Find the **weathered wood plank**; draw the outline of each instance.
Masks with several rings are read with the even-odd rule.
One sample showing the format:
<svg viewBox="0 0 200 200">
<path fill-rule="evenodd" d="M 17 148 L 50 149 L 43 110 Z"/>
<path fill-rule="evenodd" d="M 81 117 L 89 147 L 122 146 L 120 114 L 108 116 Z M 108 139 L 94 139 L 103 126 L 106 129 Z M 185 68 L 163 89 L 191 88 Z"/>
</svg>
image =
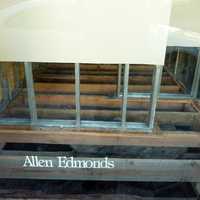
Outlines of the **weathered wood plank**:
<svg viewBox="0 0 200 200">
<path fill-rule="evenodd" d="M 35 83 L 34 85 L 36 92 L 58 92 L 69 93 L 73 93 L 75 88 L 74 89 L 74 84 L 68 83 L 69 84 L 59 83 Z M 109 94 L 109 95 L 116 92 L 117 88 L 117 85 L 115 84 L 87 84 L 83 83 L 81 84 L 80 85 L 80 89 L 81 93 L 85 93 L 92 94 L 90 93 L 96 94 L 94 93 L 103 94 Z M 129 87 L 129 91 L 132 92 L 147 92 L 151 91 L 152 86 L 150 85 L 130 85 Z M 180 89 L 179 86 L 173 85 L 169 85 L 165 86 L 161 86 L 161 92 L 167 93 L 165 92 L 172 93 L 179 93 Z"/>
<path fill-rule="evenodd" d="M 163 182 L 200 182 L 200 160 L 183 160 L 145 159 L 122 159 L 110 158 L 110 161 L 113 161 L 115 167 L 111 169 L 105 168 L 71 168 L 69 167 L 65 168 L 64 162 L 60 163 L 58 158 L 54 156 L 42 156 L 36 157 L 40 160 L 48 160 L 52 161 L 52 167 L 46 166 L 48 167 L 23 167 L 25 162 L 25 156 L 9 155 L 0 155 L 0 177 L 3 178 L 42 179 L 49 180 L 47 179 L 53 180 L 57 179 L 62 180 L 91 180 L 114 181 L 124 181 Z M 98 161 L 105 161 L 105 158 L 81 158 L 77 157 L 73 160 L 87 161 L 91 162 Z M 25 154 L 31 156 L 33 154 Z M 57 155 L 59 156 L 59 152 Z"/>
<path fill-rule="evenodd" d="M 51 129 L 43 130 L 2 130 L 1 128 L 0 133 L 0 142 L 23 143 L 34 143 L 57 144 L 70 144 L 93 145 L 102 145 L 133 146 L 131 145 L 138 146 L 161 147 L 200 147 L 200 132 L 190 132 L 188 131 L 186 135 L 181 131 L 177 131 L 173 133 L 169 131 L 161 131 L 158 133 L 151 134 L 139 133 L 127 133 L 123 132 L 119 133 L 107 132 L 92 132 L 92 130 L 86 130 L 77 132 L 68 130 Z M 87 131 L 89 132 L 83 132 Z"/>
<path fill-rule="evenodd" d="M 118 98 L 114 98 L 103 95 L 81 95 L 80 100 L 81 106 L 83 106 L 92 107 L 92 106 L 97 108 L 101 106 L 102 107 L 119 108 L 120 110 L 122 102 L 122 99 Z M 56 94 L 36 94 L 36 101 L 38 106 L 43 105 L 53 105 L 66 106 L 66 105 L 69 107 L 74 105 L 75 103 L 74 95 Z M 182 111 L 190 112 L 193 111 L 198 111 L 193 106 L 191 100 L 163 100 L 163 99 L 158 101 L 157 110 Z M 128 100 L 128 107 L 129 109 L 148 110 L 149 108 L 149 99 L 136 99 L 132 98 Z M 18 98 L 13 104 L 17 105 L 17 103 L 26 104 L 27 99 L 23 96 L 19 96 Z M 14 106 L 17 107 L 19 106 Z"/>
<path fill-rule="evenodd" d="M 80 68 L 81 66 L 83 70 L 101 70 L 112 71 L 116 71 L 118 67 L 118 64 L 91 64 L 83 63 L 85 64 L 80 64 Z M 40 63 L 40 66 L 44 66 L 49 68 L 50 69 L 56 69 L 54 70 L 62 69 L 60 70 L 65 69 L 71 70 L 69 69 L 74 69 L 74 64 L 72 63 L 61 63 L 63 64 L 57 63 L 50 63 L 44 64 L 46 63 Z M 152 71 L 153 66 L 151 65 L 130 65 L 130 69 L 133 69 L 139 71 Z"/>
<path fill-rule="evenodd" d="M 75 79 L 73 75 L 65 74 L 52 74 L 45 73 L 41 74 L 37 77 L 35 77 L 35 81 L 38 82 L 53 82 L 74 83 L 75 81 Z M 81 83 L 110 83 L 112 84 L 117 82 L 117 77 L 116 75 L 110 76 L 112 75 L 100 75 L 102 76 L 96 75 L 81 75 L 80 78 Z M 137 76 L 130 76 L 129 83 L 130 84 L 152 85 L 152 77 L 136 75 Z M 167 85 L 175 85 L 170 76 L 166 76 L 162 78 L 162 84 Z"/>
</svg>

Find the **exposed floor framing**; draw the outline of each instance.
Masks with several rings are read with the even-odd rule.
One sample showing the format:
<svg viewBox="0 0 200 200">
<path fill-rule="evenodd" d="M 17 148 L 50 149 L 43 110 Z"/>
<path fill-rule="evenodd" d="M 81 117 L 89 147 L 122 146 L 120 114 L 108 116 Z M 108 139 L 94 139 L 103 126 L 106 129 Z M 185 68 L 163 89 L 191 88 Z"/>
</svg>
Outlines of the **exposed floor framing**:
<svg viewBox="0 0 200 200">
<path fill-rule="evenodd" d="M 68 180 L 72 185 L 71 180 L 94 181 L 122 181 L 125 185 L 127 181 L 139 183 L 140 182 L 154 182 L 158 184 L 165 182 L 166 186 L 160 187 L 160 191 L 169 189 L 175 182 L 179 185 L 188 182 L 194 183 L 198 191 L 198 184 L 200 180 L 200 104 L 185 95 L 184 87 L 173 78 L 168 70 L 164 69 L 161 84 L 161 94 L 158 102 L 154 128 L 152 132 L 146 131 L 133 131 L 119 128 L 115 129 L 91 127 L 91 122 L 112 124 L 111 122 L 118 124 L 122 122 L 121 110 L 124 104 L 124 100 L 120 94 L 122 85 L 118 86 L 118 65 L 81 65 L 80 88 L 75 87 L 75 75 L 79 72 L 74 70 L 74 65 L 47 64 L 43 63 L 39 65 L 43 70 L 33 71 L 33 79 L 35 94 L 30 98 L 34 92 L 24 86 L 4 111 L 0 113 L 0 181 L 6 179 L 22 179 L 55 180 Z M 135 92 L 136 98 L 128 97 L 126 118 L 127 124 L 133 122 L 144 123 L 148 122 L 148 111 L 150 107 L 150 93 L 152 89 L 152 78 L 153 68 L 148 66 L 130 66 L 129 93 Z M 106 155 L 117 164 L 114 169 L 65 169 L 57 167 L 57 156 L 73 156 L 77 159 L 84 160 L 103 160 Z M 83 199 L 87 200 L 98 199 L 130 199 L 163 200 L 167 199 L 178 200 L 186 199 L 190 200 L 197 199 L 196 195 L 168 197 L 151 194 L 142 198 L 136 194 L 108 194 L 101 191 L 98 195 L 90 194 L 67 194 L 66 199 Z M 53 160 L 53 167 L 49 168 L 23 167 L 26 156 L 37 156 L 42 159 Z M 0 198 L 3 193 L 12 198 L 12 194 L 20 197 L 20 191 L 14 189 L 11 195 L 6 188 L 3 192 L 0 187 Z M 63 194 L 56 193 L 43 198 L 59 199 Z M 76 122 L 75 126 L 70 128 L 64 127 L 69 121 Z M 80 91 L 80 106 L 78 101 L 79 97 L 75 95 L 75 89 Z M 35 107 L 30 108 L 30 102 L 33 97 L 35 101 Z M 174 98 L 166 98 L 168 94 L 174 94 Z M 30 115 L 30 109 L 38 111 Z M 32 198 L 28 196 L 24 190 L 24 198 Z M 37 199 L 42 199 L 42 195 L 36 196 Z M 79 111 L 77 116 L 77 106 L 81 107 Z M 9 150 L 10 146 L 18 147 Z M 44 148 L 43 144 L 47 146 L 50 150 Z M 90 127 L 80 125 L 89 124 Z M 180 96 L 176 100 L 176 94 Z M 72 149 L 67 152 L 66 148 Z M 25 71 L 30 75 L 30 71 Z"/>
</svg>

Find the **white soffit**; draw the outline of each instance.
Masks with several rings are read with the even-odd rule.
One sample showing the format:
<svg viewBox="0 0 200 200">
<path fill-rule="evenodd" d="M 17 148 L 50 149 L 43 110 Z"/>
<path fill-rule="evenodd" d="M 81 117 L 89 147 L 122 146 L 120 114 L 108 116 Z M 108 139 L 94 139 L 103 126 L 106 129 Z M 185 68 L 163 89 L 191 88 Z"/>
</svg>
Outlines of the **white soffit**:
<svg viewBox="0 0 200 200">
<path fill-rule="evenodd" d="M 19 61 L 42 62 L 62 62 L 85 63 L 125 63 L 162 65 L 164 61 L 168 35 L 168 30 L 171 7 L 171 0 L 0 0 L 0 61 Z"/>
</svg>

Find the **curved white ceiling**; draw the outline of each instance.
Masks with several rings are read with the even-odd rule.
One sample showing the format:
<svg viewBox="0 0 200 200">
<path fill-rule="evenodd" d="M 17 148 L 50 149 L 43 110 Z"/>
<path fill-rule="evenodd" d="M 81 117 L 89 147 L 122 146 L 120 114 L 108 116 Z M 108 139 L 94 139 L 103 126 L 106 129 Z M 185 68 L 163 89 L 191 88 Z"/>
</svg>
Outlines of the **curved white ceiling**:
<svg viewBox="0 0 200 200">
<path fill-rule="evenodd" d="M 170 5 L 171 0 L 0 0 L 0 61 L 26 61 L 49 62 L 71 62 L 104 63 L 124 63 L 147 64 L 163 64 L 164 60 L 165 50 L 167 43 L 167 34 L 169 30 L 168 46 L 183 46 L 200 47 L 200 0 L 173 0 L 171 17 L 169 25 Z"/>
<path fill-rule="evenodd" d="M 113 63 L 157 64 L 164 64 L 164 59 L 168 33 L 169 20 L 171 8 L 171 0 L 0 0 L 0 60 L 5 61 L 26 61 L 49 62 Z"/>
<path fill-rule="evenodd" d="M 168 45 L 173 46 L 183 46 L 200 47 L 200 0 L 173 0 L 171 17 L 170 20 L 169 36 Z"/>
</svg>

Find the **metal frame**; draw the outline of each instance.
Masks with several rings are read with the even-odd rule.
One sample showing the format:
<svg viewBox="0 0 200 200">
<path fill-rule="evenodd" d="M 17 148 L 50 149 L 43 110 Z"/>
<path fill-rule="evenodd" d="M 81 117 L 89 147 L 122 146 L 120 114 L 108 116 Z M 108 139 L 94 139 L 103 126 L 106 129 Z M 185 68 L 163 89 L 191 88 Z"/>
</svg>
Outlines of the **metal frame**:
<svg viewBox="0 0 200 200">
<path fill-rule="evenodd" d="M 182 94 L 164 93 L 160 93 L 159 95 L 159 99 L 197 99 L 199 86 L 200 78 L 200 48 L 197 49 L 199 50 L 198 57 L 195 71 L 194 76 L 192 87 L 191 94 Z M 145 92 L 140 92 L 142 93 L 136 92 L 130 92 L 132 93 L 128 93 L 128 98 L 149 98 L 151 97 L 151 93 Z M 177 55 L 175 67 L 174 73 L 176 74 L 177 72 L 179 62 L 180 54 L 180 50 L 181 49 L 177 48 Z M 120 98 L 122 98 L 123 95 L 122 95 L 121 91 L 117 93 L 117 97 Z M 121 72 L 119 73 L 118 74 L 118 87 L 119 85 L 119 80 L 120 80 L 119 76 L 121 76 Z M 122 87 L 121 84 L 120 87 Z"/>
<path fill-rule="evenodd" d="M 71 120 L 70 121 L 60 120 L 38 120 L 37 115 L 37 111 L 35 97 L 32 69 L 32 63 L 25 63 L 25 71 L 27 87 L 28 99 L 29 108 L 30 112 L 31 120 L 17 119 L 8 119 L 1 119 L 0 124 L 25 124 L 30 123 L 35 126 L 52 126 L 64 127 L 83 128 L 102 128 L 109 129 L 107 128 L 116 129 L 124 129 L 122 130 L 128 129 L 140 131 L 152 131 L 155 118 L 156 105 L 159 93 L 162 71 L 162 66 L 156 66 L 155 70 L 154 68 L 153 89 L 152 95 L 151 93 L 128 93 L 129 64 L 124 65 L 125 71 L 124 69 L 123 90 L 123 94 L 124 95 L 120 94 L 122 88 L 121 84 L 122 78 L 121 80 L 123 66 L 121 63 L 119 66 L 119 70 L 118 70 L 120 77 L 118 75 L 118 86 L 117 91 L 119 98 L 123 98 L 122 109 L 122 118 L 121 123 L 117 122 L 112 122 L 106 123 L 108 122 L 86 121 L 81 121 L 80 110 L 80 65 L 75 63 L 75 87 L 76 119 L 75 121 Z M 126 122 L 127 106 L 128 98 L 150 98 L 151 104 L 149 114 L 148 123 L 142 123 Z M 160 93 L 160 98 L 167 99 L 186 99 L 184 98 L 190 99 L 191 97 L 187 95 L 177 94 L 178 95 L 164 93 Z M 200 52 L 199 54 L 196 71 L 195 82 L 197 83 L 200 79 Z M 193 85 L 193 94 L 197 95 L 197 88 L 198 90 L 197 84 L 194 83 L 195 87 Z"/>
<path fill-rule="evenodd" d="M 198 56 L 195 70 L 194 75 L 191 91 L 191 93 L 189 94 L 168 94 L 167 93 L 166 98 L 170 98 L 174 99 L 172 98 L 181 99 L 196 99 L 198 94 L 199 85 L 200 77 L 200 48 L 198 48 Z M 175 65 L 174 74 L 176 77 L 179 62 L 180 56 L 180 49 L 178 46 L 177 51 L 177 56 Z M 165 95 L 162 95 L 162 92 L 160 98 L 165 98 Z"/>
<path fill-rule="evenodd" d="M 61 128 L 77 128 L 76 121 L 77 120 L 57 120 L 39 119 L 38 118 L 37 123 L 32 123 L 31 119 L 26 119 L 20 118 L 22 119 L 16 118 L 3 118 L 5 119 L 0 119 L 0 125 L 22 125 L 20 126 L 27 125 L 31 125 L 35 127 L 48 128 L 56 127 Z M 113 130 L 117 131 L 116 130 L 120 131 L 122 129 L 122 125 L 121 122 L 117 122 L 99 121 L 93 121 L 81 120 L 81 124 L 80 128 L 83 129 L 89 129 L 106 130 L 110 129 Z M 126 132 L 130 132 L 134 131 L 141 132 L 150 132 L 153 131 L 144 124 L 145 123 L 140 123 L 126 122 Z"/>
<path fill-rule="evenodd" d="M 200 77 L 200 48 L 198 48 L 198 54 L 196 66 L 195 70 L 194 75 L 191 91 L 191 93 L 189 94 L 176 95 L 172 94 L 171 97 L 172 99 L 174 95 L 175 96 L 177 97 L 175 98 L 179 98 L 180 97 L 181 99 L 185 97 L 185 99 L 196 99 L 198 94 L 199 85 Z M 174 73 L 175 78 L 177 74 L 177 72 L 180 56 L 180 49 L 178 46 L 177 50 L 177 54 L 175 66 Z M 168 96 L 169 98 L 169 93 Z"/>
<path fill-rule="evenodd" d="M 123 99 L 122 114 L 122 129 L 126 129 L 126 122 L 127 104 L 128 98 L 141 98 L 141 95 L 145 98 L 147 97 L 150 98 L 150 108 L 149 112 L 148 121 L 147 123 L 140 123 L 141 126 L 142 124 L 142 129 L 145 129 L 152 130 L 154 126 L 155 117 L 157 101 L 159 96 L 160 86 L 162 75 L 163 66 L 156 66 L 154 69 L 152 84 L 153 87 L 152 94 L 148 93 L 149 94 L 145 93 L 142 94 L 138 93 L 133 93 L 133 97 L 128 91 L 129 73 L 129 64 L 127 64 L 126 63 L 124 72 L 123 89 L 123 95 L 120 94 L 121 86 L 121 79 L 119 76 L 121 76 L 122 72 L 122 66 L 120 63 L 118 73 L 119 71 L 118 77 L 118 84 L 117 93 L 118 97 Z M 137 127 L 137 124 L 139 123 L 131 123 L 134 124 L 132 125 Z"/>
<path fill-rule="evenodd" d="M 50 127 L 73 128 L 85 128 L 108 129 L 113 129 L 131 131 L 151 132 L 153 128 L 155 118 L 156 106 L 159 93 L 160 83 L 161 78 L 162 74 L 162 67 L 157 65 L 154 71 L 153 86 L 153 92 L 151 96 L 151 104 L 149 114 L 149 118 L 147 123 L 127 122 L 127 107 L 129 95 L 128 96 L 129 76 L 129 64 L 120 65 L 119 69 L 120 75 L 122 72 L 122 67 L 124 66 L 123 90 L 122 113 L 121 122 L 94 121 L 81 120 L 80 112 L 81 108 L 80 103 L 80 67 L 79 63 L 75 63 L 75 94 L 76 116 L 76 120 L 52 120 L 38 119 L 37 113 L 37 109 L 35 95 L 33 78 L 32 69 L 32 63 L 24 62 L 26 81 L 27 86 L 28 102 L 30 114 L 30 119 L 0 119 L 0 124 L 9 125 L 29 125 L 41 127 Z M 121 78 L 117 80 L 120 82 L 118 90 L 119 92 L 121 89 Z"/>
<path fill-rule="evenodd" d="M 129 79 L 129 74 L 130 68 L 129 64 L 119 64 L 118 68 L 117 91 L 117 97 L 122 99 L 121 122 L 91 121 L 87 121 L 81 120 L 81 116 L 80 95 L 80 64 L 78 63 L 75 64 L 75 94 L 76 116 L 76 120 L 48 120 L 38 119 L 36 102 L 35 95 L 33 78 L 32 69 L 32 63 L 28 62 L 24 62 L 25 74 L 26 82 L 27 86 L 28 102 L 30 114 L 30 119 L 0 119 L 0 124 L 9 125 L 18 125 L 28 124 L 34 126 L 42 126 L 49 127 L 53 126 L 69 128 L 94 128 L 107 129 L 132 130 L 149 132 L 153 130 L 155 118 L 156 108 L 158 98 L 165 99 L 192 99 L 197 98 L 198 91 L 200 78 L 200 51 L 199 49 L 198 59 L 195 72 L 191 95 L 163 93 L 159 94 L 160 86 L 162 75 L 163 66 L 157 66 L 154 68 L 152 85 L 153 85 L 152 93 L 128 93 Z M 150 98 L 150 107 L 148 119 L 147 123 L 127 122 L 127 114 L 128 98 Z M 178 65 L 180 53 L 180 49 L 178 47 L 177 57 L 175 67 L 175 72 L 177 72 Z M 122 82 L 122 74 L 124 76 Z M 4 80 L 2 84 L 6 84 Z M 124 69 L 123 74 L 122 72 L 123 68 Z"/>
<path fill-rule="evenodd" d="M 180 55 L 180 50 L 181 49 L 177 48 L 177 54 L 175 66 L 174 71 L 174 76 L 176 77 L 179 63 Z"/>
</svg>

